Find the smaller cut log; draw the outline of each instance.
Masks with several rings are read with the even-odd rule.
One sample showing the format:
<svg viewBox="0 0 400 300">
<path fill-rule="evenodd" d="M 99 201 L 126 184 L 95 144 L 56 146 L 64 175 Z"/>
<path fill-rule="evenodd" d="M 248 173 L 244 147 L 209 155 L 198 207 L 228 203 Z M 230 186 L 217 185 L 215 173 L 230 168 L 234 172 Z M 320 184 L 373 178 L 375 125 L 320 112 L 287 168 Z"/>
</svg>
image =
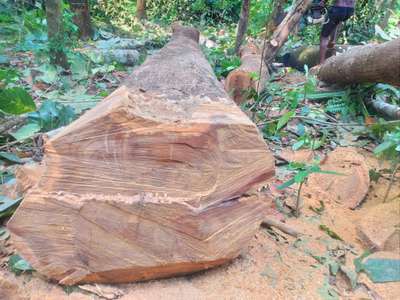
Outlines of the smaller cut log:
<svg viewBox="0 0 400 300">
<path fill-rule="evenodd" d="M 399 253 L 400 251 L 400 201 L 396 200 L 395 201 L 380 204 L 369 209 L 369 210 L 364 216 L 357 227 L 357 233 L 364 246 L 373 251 L 391 251 Z"/>
<path fill-rule="evenodd" d="M 262 59 L 261 53 L 258 47 L 254 43 L 249 43 L 240 50 L 241 63 L 240 67 L 230 72 L 227 77 L 225 83 L 225 89 L 231 96 L 235 102 L 239 105 L 249 98 L 251 95 L 251 89 L 259 93 L 264 89 L 266 81 L 269 75 L 268 70 Z M 260 69 L 261 71 L 261 77 L 260 74 Z"/>
<path fill-rule="evenodd" d="M 380 44 L 372 44 L 353 47 L 344 54 L 329 58 L 321 67 L 318 74 L 318 78 L 322 81 L 332 84 L 338 84 L 345 85 L 363 83 L 387 83 L 400 86 L 400 37 L 395 40 Z"/>
</svg>

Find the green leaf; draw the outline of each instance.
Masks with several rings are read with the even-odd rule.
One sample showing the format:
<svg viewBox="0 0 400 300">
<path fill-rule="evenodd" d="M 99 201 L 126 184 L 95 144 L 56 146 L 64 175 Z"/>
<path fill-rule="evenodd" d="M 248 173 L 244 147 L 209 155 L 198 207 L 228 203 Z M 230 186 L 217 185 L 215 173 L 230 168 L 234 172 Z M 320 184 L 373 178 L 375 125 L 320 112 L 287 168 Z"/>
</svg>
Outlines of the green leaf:
<svg viewBox="0 0 400 300">
<path fill-rule="evenodd" d="M 18 129 L 16 132 L 10 134 L 17 140 L 23 140 L 27 138 L 32 137 L 35 133 L 39 132 L 41 128 L 38 124 L 34 123 L 31 123 L 27 124 Z"/>
<path fill-rule="evenodd" d="M 43 82 L 51 85 L 51 84 L 55 83 L 58 77 L 57 70 L 54 66 L 48 64 L 44 64 L 35 70 L 42 72 L 40 73 L 44 73 L 36 78 L 36 80 L 41 81 Z"/>
<path fill-rule="evenodd" d="M 285 182 L 277 187 L 278 190 L 282 190 L 294 184 L 295 182 L 294 178 L 291 179 Z"/>
<path fill-rule="evenodd" d="M 0 218 L 6 217 L 12 214 L 17 205 L 21 202 L 22 198 L 22 197 L 13 200 L 7 197 L 0 195 Z"/>
<path fill-rule="evenodd" d="M 38 111 L 28 114 L 28 118 L 30 122 L 36 124 L 45 131 L 47 131 L 61 127 L 67 125 L 73 121 L 75 117 L 75 113 L 74 109 L 70 106 L 61 104 L 50 100 L 46 100 L 42 105 Z"/>
<path fill-rule="evenodd" d="M 287 124 L 290 119 L 294 116 L 295 112 L 296 111 L 290 111 L 286 113 L 281 117 L 279 118 L 278 123 L 276 129 L 276 131 L 278 131 Z"/>
<path fill-rule="evenodd" d="M 0 91 L 0 109 L 6 113 L 13 114 L 17 115 L 33 111 L 37 108 L 31 96 L 22 88 L 18 87 L 13 87 L 15 88 L 11 88 L 5 89 Z"/>
<path fill-rule="evenodd" d="M 400 260 L 398 259 L 373 258 L 368 258 L 364 264 L 364 269 L 370 279 L 375 283 L 391 282 L 400 281 Z"/>
<path fill-rule="evenodd" d="M 343 239 L 337 234 L 328 227 L 328 226 L 321 224 L 319 227 L 320 229 L 326 233 L 332 238 L 338 240 L 343 241 Z"/>
<path fill-rule="evenodd" d="M 373 152 L 374 152 L 375 155 L 379 155 L 380 154 L 386 150 L 390 148 L 394 145 L 392 141 L 387 141 L 385 142 L 384 142 L 379 145 L 375 148 Z"/>
<path fill-rule="evenodd" d="M 24 272 L 32 272 L 33 270 L 32 266 L 20 256 L 18 254 L 14 254 L 9 258 L 8 265 L 10 270 L 14 273 L 18 275 Z"/>
<path fill-rule="evenodd" d="M 294 181 L 297 183 L 301 183 L 305 181 L 310 174 L 310 172 L 306 171 L 301 171 L 297 173 L 294 177 Z"/>
<path fill-rule="evenodd" d="M 22 161 L 18 156 L 13 153 L 8 152 L 0 151 L 0 157 L 1 157 L 11 162 L 12 162 L 20 164 L 22 163 Z"/>
<path fill-rule="evenodd" d="M 303 139 L 296 142 L 296 143 L 292 145 L 292 149 L 295 151 L 299 149 L 305 144 L 305 140 Z"/>
</svg>

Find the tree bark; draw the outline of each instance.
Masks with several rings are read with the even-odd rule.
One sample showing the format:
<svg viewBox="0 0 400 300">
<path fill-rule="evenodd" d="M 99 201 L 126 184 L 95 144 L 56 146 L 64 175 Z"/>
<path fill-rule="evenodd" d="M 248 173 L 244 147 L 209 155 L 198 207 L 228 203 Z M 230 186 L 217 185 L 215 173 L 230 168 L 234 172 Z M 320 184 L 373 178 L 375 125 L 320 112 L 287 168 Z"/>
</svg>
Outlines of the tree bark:
<svg viewBox="0 0 400 300">
<path fill-rule="evenodd" d="M 79 35 L 82 40 L 87 40 L 91 38 L 93 33 L 90 15 L 89 3 L 88 0 L 70 0 L 71 11 L 72 10 L 74 14 L 73 18 L 73 22 L 78 26 L 79 30 Z"/>
<path fill-rule="evenodd" d="M 273 33 L 282 21 L 283 21 L 284 17 L 284 7 L 288 0 L 279 0 L 274 7 L 274 8 L 269 18 L 268 22 L 266 26 L 266 31 L 265 36 L 268 40 L 272 35 Z"/>
<path fill-rule="evenodd" d="M 236 39 L 235 44 L 235 52 L 238 56 L 239 55 L 240 47 L 243 43 L 247 31 L 248 25 L 249 14 L 250 4 L 251 0 L 243 0 L 242 3 L 241 12 L 239 21 L 238 26 Z"/>
<path fill-rule="evenodd" d="M 48 31 L 48 39 L 50 46 L 50 58 L 52 63 L 60 66 L 64 68 L 68 68 L 68 63 L 66 55 L 63 50 L 64 46 L 64 32 L 62 18 L 62 0 L 46 0 L 46 16 Z"/>
<path fill-rule="evenodd" d="M 264 53 L 264 60 L 267 65 L 271 63 L 280 49 L 284 44 L 287 40 L 290 33 L 291 33 L 311 4 L 313 0 L 297 0 L 290 11 L 279 25 L 273 34 L 270 40 L 266 43 Z"/>
<path fill-rule="evenodd" d="M 274 175 L 274 161 L 256 127 L 228 96 L 214 74 L 198 45 L 199 32 L 192 28 L 174 26 L 172 39 L 165 47 L 149 58 L 129 76 L 125 83 L 91 110 L 48 140 L 45 145 L 44 170 L 39 182 L 30 190 L 8 224 L 15 245 L 19 252 L 40 273 L 63 284 L 73 284 L 87 282 L 126 282 L 165 277 L 202 270 L 222 264 L 238 256 L 242 247 L 251 239 L 266 213 L 268 201 L 247 194 L 251 187 Z"/>
<path fill-rule="evenodd" d="M 269 75 L 268 70 L 262 59 L 259 48 L 254 44 L 249 44 L 241 48 L 240 54 L 241 60 L 241 66 L 238 68 L 230 72 L 227 77 L 225 83 L 225 89 L 231 96 L 235 102 L 238 106 L 250 97 L 252 93 L 252 90 L 259 94 L 264 88 Z"/>
<path fill-rule="evenodd" d="M 400 37 L 394 40 L 380 44 L 372 44 L 353 47 L 344 54 L 329 58 L 321 67 L 318 74 L 319 79 L 327 83 L 332 83 L 344 85 L 363 83 L 387 83 L 400 86 Z"/>
<path fill-rule="evenodd" d="M 386 0 L 382 2 L 381 9 L 384 13 L 382 18 L 379 24 L 382 29 L 384 29 L 387 27 L 389 19 L 392 14 L 394 9 L 395 9 L 396 1 L 394 0 Z"/>
<path fill-rule="evenodd" d="M 146 19 L 146 0 L 137 0 L 136 9 L 136 16 L 138 20 L 142 20 Z"/>
</svg>

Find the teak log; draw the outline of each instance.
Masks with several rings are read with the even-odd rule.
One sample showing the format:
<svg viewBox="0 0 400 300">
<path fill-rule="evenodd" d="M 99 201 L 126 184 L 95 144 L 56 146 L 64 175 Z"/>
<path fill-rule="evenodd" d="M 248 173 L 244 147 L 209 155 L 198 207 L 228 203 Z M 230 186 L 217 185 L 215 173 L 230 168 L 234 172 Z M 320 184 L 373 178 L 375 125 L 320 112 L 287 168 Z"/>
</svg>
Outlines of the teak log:
<svg viewBox="0 0 400 300">
<path fill-rule="evenodd" d="M 399 86 L 400 84 L 400 38 L 377 45 L 373 44 L 353 47 L 344 54 L 329 58 L 321 67 L 318 74 L 318 78 L 324 82 L 344 85 L 362 83 L 388 83 Z"/>
<path fill-rule="evenodd" d="M 250 43 L 240 49 L 241 64 L 240 67 L 230 72 L 227 77 L 225 83 L 225 89 L 231 96 L 236 103 L 239 104 L 243 103 L 251 93 L 251 89 L 252 89 L 259 93 L 264 89 L 266 81 L 269 75 L 268 70 L 263 60 L 259 48 L 254 44 Z M 261 76 L 259 75 L 261 70 Z"/>
<path fill-rule="evenodd" d="M 197 271 L 220 265 L 236 257 L 258 228 L 268 207 L 265 201 L 254 196 L 245 196 L 251 187 L 274 175 L 274 161 L 256 127 L 227 95 L 198 46 L 199 31 L 175 25 L 171 41 L 134 71 L 125 83 L 100 103 L 47 141 L 45 146 L 44 171 L 39 181 L 27 194 L 23 202 L 8 224 L 16 249 L 40 273 L 51 279 L 67 285 L 88 282 L 119 283 L 165 277 Z"/>
</svg>

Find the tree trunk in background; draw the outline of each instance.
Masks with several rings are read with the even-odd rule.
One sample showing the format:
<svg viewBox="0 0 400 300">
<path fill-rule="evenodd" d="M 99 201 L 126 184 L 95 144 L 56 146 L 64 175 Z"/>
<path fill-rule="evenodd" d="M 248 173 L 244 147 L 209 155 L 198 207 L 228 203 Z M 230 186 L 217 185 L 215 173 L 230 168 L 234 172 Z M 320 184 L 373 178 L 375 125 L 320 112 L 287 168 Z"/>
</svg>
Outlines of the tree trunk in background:
<svg viewBox="0 0 400 300">
<path fill-rule="evenodd" d="M 136 15 L 137 19 L 141 20 L 146 19 L 146 0 L 137 0 L 136 11 Z"/>
<path fill-rule="evenodd" d="M 318 78 L 325 82 L 345 85 L 349 84 L 366 83 L 387 83 L 400 86 L 400 37 L 395 40 L 376 45 L 374 44 L 353 47 L 344 54 L 329 58 L 321 67 L 318 74 Z"/>
<path fill-rule="evenodd" d="M 382 10 L 384 13 L 384 14 L 379 24 L 379 26 L 383 29 L 385 29 L 387 27 L 389 19 L 392 14 L 396 4 L 396 0 L 386 0 L 382 5 Z"/>
<path fill-rule="evenodd" d="M 70 0 L 70 3 L 71 9 L 74 13 L 73 22 L 78 26 L 79 30 L 79 35 L 82 40 L 86 40 L 92 37 L 92 32 L 93 34 L 90 15 L 89 5 L 88 0 Z"/>
<path fill-rule="evenodd" d="M 250 0 L 242 0 L 242 4 L 241 13 L 238 25 L 236 40 L 235 45 L 235 52 L 238 56 L 239 54 L 240 46 L 241 46 L 245 37 L 247 31 L 248 23 L 249 16 Z"/>
<path fill-rule="evenodd" d="M 172 37 L 168 44 L 151 56 L 128 77 L 120 87 L 97 105 L 48 140 L 45 145 L 44 170 L 28 193 L 8 224 L 14 244 L 21 255 L 31 263 L 35 270 L 49 278 L 68 285 L 84 282 L 118 283 L 166 277 L 203 270 L 225 263 L 238 256 L 241 250 L 254 235 L 265 216 L 272 200 L 248 191 L 274 176 L 274 160 L 257 128 L 225 92 L 199 47 L 199 32 L 192 28 L 174 26 Z"/>
<path fill-rule="evenodd" d="M 278 25 L 283 21 L 284 17 L 284 7 L 288 0 L 279 0 L 277 4 L 275 5 L 272 13 L 271 14 L 267 24 L 266 27 L 265 38 L 269 39 L 275 30 Z"/>
<path fill-rule="evenodd" d="M 264 53 L 264 59 L 266 64 L 270 64 L 276 55 L 279 50 L 284 44 L 287 40 L 290 33 L 291 33 L 311 4 L 313 0 L 298 0 L 293 6 L 291 10 L 284 19 L 279 25 L 273 34 L 270 40 L 266 43 Z"/>
<path fill-rule="evenodd" d="M 64 46 L 64 34 L 62 18 L 62 0 L 46 0 L 46 15 L 48 30 L 48 41 L 50 44 L 50 58 L 52 63 L 60 66 L 64 68 L 68 68 L 68 63 L 67 58 L 63 50 Z"/>
</svg>

